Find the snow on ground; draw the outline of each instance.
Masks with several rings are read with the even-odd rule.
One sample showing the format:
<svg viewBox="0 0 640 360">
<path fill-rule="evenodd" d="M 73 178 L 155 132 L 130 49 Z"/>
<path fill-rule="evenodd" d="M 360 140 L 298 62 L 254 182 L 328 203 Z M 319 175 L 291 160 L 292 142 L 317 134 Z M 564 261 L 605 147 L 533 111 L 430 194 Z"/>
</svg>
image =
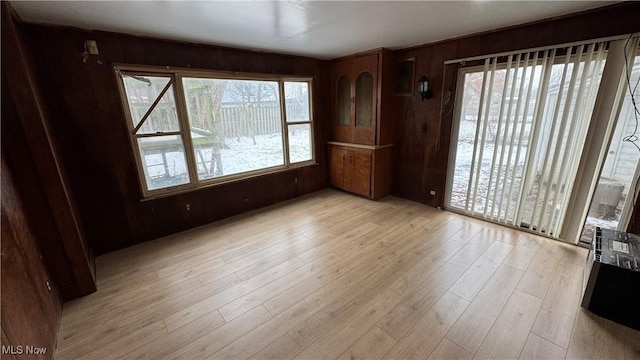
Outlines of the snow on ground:
<svg viewBox="0 0 640 360">
<path fill-rule="evenodd" d="M 520 161 L 515 173 L 511 172 L 511 166 L 507 172 L 506 165 L 509 154 L 505 151 L 501 172 L 495 168 L 491 177 L 491 162 L 493 161 L 494 143 L 485 143 L 479 180 L 475 190 L 475 178 L 472 184 L 471 192 L 476 191 L 475 204 L 474 208 L 478 211 L 483 212 L 487 199 L 491 200 L 495 197 L 497 203 L 502 198 L 506 206 L 510 193 L 511 181 L 514 181 L 511 202 L 515 202 L 517 195 L 517 190 L 520 186 L 522 167 L 526 151 L 526 147 L 522 147 L 520 154 Z M 473 142 L 464 141 L 457 144 L 456 159 L 451 198 L 451 205 L 460 208 L 464 208 L 466 202 L 473 152 Z M 515 150 L 510 160 L 512 164 L 515 162 Z M 495 192 L 496 182 L 498 185 L 498 193 Z M 499 146 L 497 150 L 500 154 L 502 147 Z M 500 212 L 504 214 L 505 208 L 503 207 Z M 477 163 L 474 166 L 477 172 Z M 491 178 L 491 187 L 488 181 Z"/>
<path fill-rule="evenodd" d="M 196 153 L 200 180 L 230 175 L 277 166 L 284 165 L 283 142 L 281 133 L 274 134 L 225 138 L 220 151 L 220 169 L 215 163 L 215 170 L 211 169 L 212 149 L 204 147 Z M 145 161 L 147 165 L 147 171 L 151 180 L 150 188 L 154 189 L 188 183 L 186 159 L 183 152 L 177 151 L 165 152 L 167 168 L 169 176 L 165 176 L 165 163 L 161 154 L 154 154 L 145 156 Z M 292 163 L 311 160 L 310 129 L 309 125 L 291 125 L 289 129 L 289 148 L 290 158 Z M 214 175 L 216 169 L 220 172 Z"/>
<path fill-rule="evenodd" d="M 527 149 L 526 145 L 521 146 L 520 157 L 516 162 L 515 149 L 512 155 L 511 164 L 518 164 L 514 174 L 505 174 L 507 152 L 505 152 L 505 158 L 502 171 L 494 170 L 489 187 L 489 181 L 494 150 L 500 154 L 502 148 L 500 144 L 496 149 L 494 142 L 486 142 L 484 146 L 481 169 L 474 202 L 474 209 L 476 213 L 484 213 L 486 204 L 492 202 L 494 197 L 497 204 L 495 211 L 489 206 L 486 211 L 489 217 L 496 216 L 500 213 L 499 217 L 507 216 L 511 221 L 511 217 L 507 215 L 507 206 L 512 213 L 519 196 L 517 189 L 521 186 L 523 168 Z M 465 209 L 470 172 L 473 155 L 475 132 L 475 121 L 462 121 L 459 131 L 459 141 L 456 147 L 456 157 L 454 175 L 452 184 L 451 205 L 456 208 Z M 523 199 L 521 218 L 530 223 L 537 223 L 544 200 L 546 190 L 550 191 L 549 200 L 555 199 L 556 190 L 553 186 L 549 189 L 546 184 L 541 184 L 539 179 L 535 179 L 531 189 L 524 188 L 525 195 Z M 594 217 L 588 217 L 585 226 L 583 237 L 591 237 L 596 226 L 604 228 L 613 229 L 617 228 L 618 220 L 607 220 Z M 559 208 L 552 212 L 551 206 L 545 206 L 544 219 L 549 219 L 550 223 L 558 222 Z M 513 180 L 514 191 L 511 200 L 507 191 L 502 195 L 503 186 L 508 190 Z M 494 195 L 497 180 L 499 192 Z M 504 201 L 501 208 L 499 204 L 501 197 Z M 476 183 L 472 183 L 472 194 Z M 540 197 L 536 195 L 541 192 Z M 473 165 L 477 167 L 477 163 Z"/>
</svg>

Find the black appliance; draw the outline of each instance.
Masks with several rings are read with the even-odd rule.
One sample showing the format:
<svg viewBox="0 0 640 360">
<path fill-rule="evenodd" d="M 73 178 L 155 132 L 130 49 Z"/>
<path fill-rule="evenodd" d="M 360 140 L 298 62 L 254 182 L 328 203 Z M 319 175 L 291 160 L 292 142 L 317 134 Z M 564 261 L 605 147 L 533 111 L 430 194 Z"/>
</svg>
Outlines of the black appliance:
<svg viewBox="0 0 640 360">
<path fill-rule="evenodd" d="M 584 273 L 583 294 L 582 307 L 586 308 L 598 315 L 640 331 L 640 236 L 608 229 L 596 228 L 588 255 Z"/>
</svg>

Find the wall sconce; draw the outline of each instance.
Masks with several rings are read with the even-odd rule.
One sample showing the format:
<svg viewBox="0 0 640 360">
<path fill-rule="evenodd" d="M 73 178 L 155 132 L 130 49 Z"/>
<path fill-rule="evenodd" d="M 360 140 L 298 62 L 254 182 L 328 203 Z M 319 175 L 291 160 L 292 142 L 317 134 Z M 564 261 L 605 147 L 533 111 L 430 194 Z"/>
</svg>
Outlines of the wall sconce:
<svg viewBox="0 0 640 360">
<path fill-rule="evenodd" d="M 429 89 L 429 82 L 426 76 L 423 75 L 420 79 L 419 78 L 417 91 L 421 96 L 423 102 L 426 99 L 430 99 L 432 94 L 430 90 Z"/>
</svg>

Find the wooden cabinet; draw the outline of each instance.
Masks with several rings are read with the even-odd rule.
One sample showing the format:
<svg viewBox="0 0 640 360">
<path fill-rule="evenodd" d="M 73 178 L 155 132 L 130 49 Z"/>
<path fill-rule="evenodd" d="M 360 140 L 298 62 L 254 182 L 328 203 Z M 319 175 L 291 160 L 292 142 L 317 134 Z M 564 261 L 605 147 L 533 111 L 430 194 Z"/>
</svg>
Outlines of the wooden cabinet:
<svg viewBox="0 0 640 360">
<path fill-rule="evenodd" d="M 392 69 L 392 52 L 384 49 L 374 51 L 335 60 L 331 66 L 332 90 L 332 137 L 333 141 L 329 142 L 330 160 L 330 183 L 334 186 L 364 196 L 377 199 L 389 194 L 391 182 L 391 141 L 393 137 L 389 112 L 392 105 L 391 93 Z"/>
<path fill-rule="evenodd" d="M 382 49 L 376 51 L 350 57 L 339 59 L 333 62 L 331 67 L 332 85 L 332 118 L 333 140 L 348 143 L 375 145 L 383 145 L 391 143 L 392 138 L 390 117 L 388 113 L 391 109 L 392 103 L 391 95 L 392 67 L 392 53 L 388 50 Z"/>
<path fill-rule="evenodd" d="M 330 178 L 332 185 L 354 193 L 369 197 L 371 192 L 371 174 L 372 154 L 370 150 L 337 146 L 331 146 L 331 167 Z"/>
<path fill-rule="evenodd" d="M 391 157 L 391 145 L 380 147 L 361 145 L 354 145 L 346 143 L 329 142 L 330 160 L 330 183 L 334 186 L 350 192 L 374 199 L 378 199 L 389 194 L 391 182 L 391 173 L 390 169 Z"/>
</svg>

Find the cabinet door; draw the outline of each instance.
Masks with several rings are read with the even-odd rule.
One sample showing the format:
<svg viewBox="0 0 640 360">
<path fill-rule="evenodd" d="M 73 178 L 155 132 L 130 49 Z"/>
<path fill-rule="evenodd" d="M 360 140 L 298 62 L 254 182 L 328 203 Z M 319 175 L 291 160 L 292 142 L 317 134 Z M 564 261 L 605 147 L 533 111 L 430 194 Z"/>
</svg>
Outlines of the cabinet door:
<svg viewBox="0 0 640 360">
<path fill-rule="evenodd" d="M 340 147 L 330 146 L 330 157 L 331 161 L 330 166 L 330 184 L 336 187 L 341 188 L 346 190 L 345 185 L 345 180 L 346 176 L 345 171 L 345 163 L 347 162 L 348 152 Z"/>
<path fill-rule="evenodd" d="M 371 179 L 372 157 L 370 150 L 360 149 L 354 149 L 349 151 L 349 159 L 350 161 L 349 165 L 350 171 L 349 177 L 350 181 L 348 190 L 354 193 L 369 197 L 371 193 Z"/>
<path fill-rule="evenodd" d="M 347 142 L 351 142 L 352 138 L 353 118 L 353 94 L 352 85 L 353 81 L 352 74 L 352 63 L 348 61 L 335 64 L 332 68 L 332 95 L 333 139 L 337 141 Z"/>
<path fill-rule="evenodd" d="M 374 145 L 377 119 L 378 87 L 378 55 L 375 54 L 354 59 L 353 69 L 354 69 L 353 79 L 354 97 L 354 127 L 352 131 L 352 142 L 357 143 Z"/>
<path fill-rule="evenodd" d="M 348 148 L 337 146 L 330 146 L 330 184 L 341 189 L 368 197 L 371 197 L 372 150 L 352 148 Z"/>
</svg>

